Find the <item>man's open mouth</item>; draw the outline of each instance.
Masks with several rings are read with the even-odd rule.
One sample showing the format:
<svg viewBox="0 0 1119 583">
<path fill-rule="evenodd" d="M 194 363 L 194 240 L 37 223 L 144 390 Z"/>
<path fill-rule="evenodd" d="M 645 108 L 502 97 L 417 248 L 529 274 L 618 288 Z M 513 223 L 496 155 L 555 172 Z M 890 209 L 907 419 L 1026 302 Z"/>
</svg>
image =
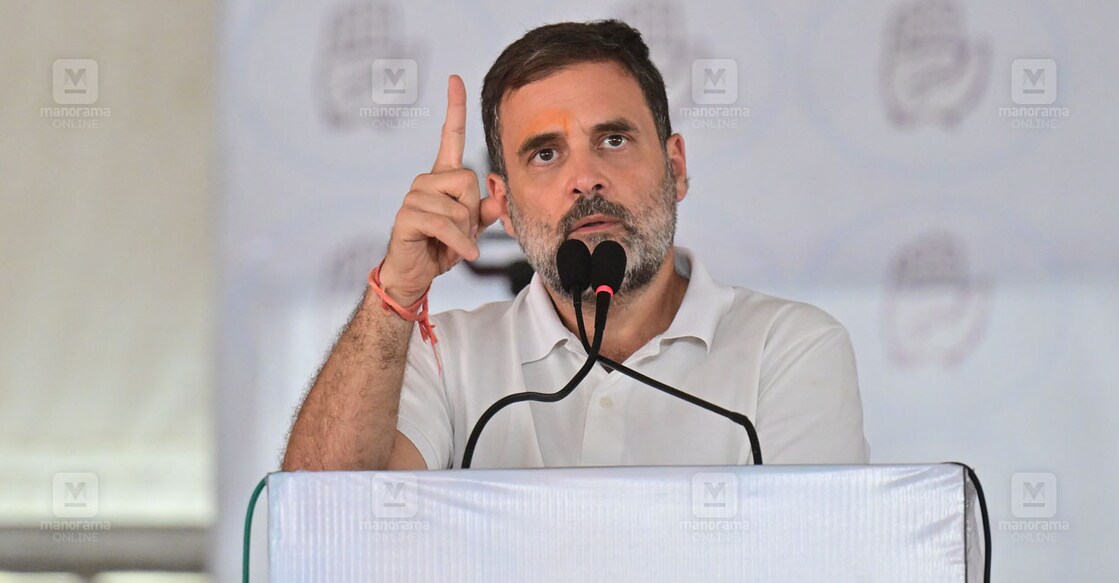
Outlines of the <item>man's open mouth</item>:
<svg viewBox="0 0 1119 583">
<path fill-rule="evenodd" d="M 583 219 L 576 223 L 570 233 L 587 233 L 607 229 L 614 226 L 620 225 L 621 221 L 615 218 L 601 215 L 593 215 Z"/>
</svg>

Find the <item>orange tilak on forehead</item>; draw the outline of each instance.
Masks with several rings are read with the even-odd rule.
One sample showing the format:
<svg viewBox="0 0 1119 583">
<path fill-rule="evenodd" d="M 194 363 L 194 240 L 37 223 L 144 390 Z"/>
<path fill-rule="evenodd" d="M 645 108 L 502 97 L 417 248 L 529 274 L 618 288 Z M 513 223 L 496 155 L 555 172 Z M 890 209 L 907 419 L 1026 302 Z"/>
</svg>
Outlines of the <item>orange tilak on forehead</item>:
<svg viewBox="0 0 1119 583">
<path fill-rule="evenodd" d="M 536 116 L 529 122 L 528 127 L 516 143 L 521 143 L 534 136 L 545 133 L 550 133 L 560 131 L 562 135 L 567 136 L 569 132 L 569 127 L 570 113 L 565 111 L 551 110 L 542 113 Z"/>
</svg>

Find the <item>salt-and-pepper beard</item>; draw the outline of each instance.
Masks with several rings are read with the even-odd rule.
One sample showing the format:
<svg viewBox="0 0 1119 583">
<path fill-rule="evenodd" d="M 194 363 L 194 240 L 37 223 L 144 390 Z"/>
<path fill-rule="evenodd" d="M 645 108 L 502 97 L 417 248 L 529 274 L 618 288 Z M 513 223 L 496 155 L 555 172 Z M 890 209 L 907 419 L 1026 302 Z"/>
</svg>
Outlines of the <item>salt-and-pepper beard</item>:
<svg viewBox="0 0 1119 583">
<path fill-rule="evenodd" d="M 660 269 L 674 241 L 677 216 L 675 177 L 670 165 L 666 164 L 662 182 L 644 199 L 650 203 L 631 212 L 621 205 L 608 201 L 600 193 L 590 198 L 581 196 L 556 226 L 522 216 L 515 205 L 512 191 L 507 196 L 510 218 L 519 242 L 528 262 L 549 288 L 563 297 L 571 298 L 571 292 L 562 288 L 555 260 L 558 249 L 578 222 L 588 216 L 599 214 L 618 220 L 624 231 L 622 238 L 616 241 L 626 249 L 627 265 L 622 285 L 617 295 L 619 300 L 648 284 Z M 612 233 L 592 232 L 580 238 L 593 250 L 598 243 L 618 236 Z M 588 288 L 583 295 L 584 303 L 594 303 L 594 291 Z"/>
</svg>

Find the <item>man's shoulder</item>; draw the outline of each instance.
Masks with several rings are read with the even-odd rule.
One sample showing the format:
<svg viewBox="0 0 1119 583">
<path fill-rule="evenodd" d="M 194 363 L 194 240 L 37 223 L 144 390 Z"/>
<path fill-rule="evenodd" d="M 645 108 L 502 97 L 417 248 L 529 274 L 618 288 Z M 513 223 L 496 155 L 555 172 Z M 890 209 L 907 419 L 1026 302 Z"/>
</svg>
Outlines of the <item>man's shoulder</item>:
<svg viewBox="0 0 1119 583">
<path fill-rule="evenodd" d="M 823 331 L 843 328 L 836 319 L 822 309 L 807 303 L 764 293 L 745 287 L 723 283 L 713 277 L 698 259 L 695 253 L 685 248 L 678 247 L 677 272 L 691 278 L 690 288 L 694 286 L 696 293 L 686 315 L 702 320 L 711 317 L 713 309 L 718 312 L 718 334 L 723 335 L 761 334 L 769 337 L 775 330 L 802 331 Z M 697 302 L 702 308 L 696 309 Z"/>
<path fill-rule="evenodd" d="M 733 286 L 734 299 L 724 319 L 723 326 L 738 327 L 746 327 L 765 334 L 770 337 L 789 334 L 822 334 L 831 331 L 844 331 L 842 324 L 828 312 L 814 305 L 804 302 L 771 295 L 743 287 Z"/>
<path fill-rule="evenodd" d="M 506 323 L 511 321 L 512 316 L 521 300 L 520 296 L 517 298 L 490 302 L 471 309 L 454 309 L 432 314 L 431 319 L 436 328 L 452 334 L 464 333 L 474 337 L 485 332 L 495 332 Z"/>
</svg>

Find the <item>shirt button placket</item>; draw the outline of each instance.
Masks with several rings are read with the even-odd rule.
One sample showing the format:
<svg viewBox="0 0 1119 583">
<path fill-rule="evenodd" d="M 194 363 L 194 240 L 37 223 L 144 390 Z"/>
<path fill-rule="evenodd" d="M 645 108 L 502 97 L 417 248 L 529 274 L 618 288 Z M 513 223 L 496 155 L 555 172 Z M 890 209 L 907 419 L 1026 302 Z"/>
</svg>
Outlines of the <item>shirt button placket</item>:
<svg viewBox="0 0 1119 583">
<path fill-rule="evenodd" d="M 583 463 L 587 465 L 617 465 L 622 463 L 622 454 L 624 450 L 625 422 L 623 407 L 619 406 L 617 380 L 618 373 L 614 373 L 599 381 L 592 390 L 588 406 L 583 444 Z"/>
</svg>

